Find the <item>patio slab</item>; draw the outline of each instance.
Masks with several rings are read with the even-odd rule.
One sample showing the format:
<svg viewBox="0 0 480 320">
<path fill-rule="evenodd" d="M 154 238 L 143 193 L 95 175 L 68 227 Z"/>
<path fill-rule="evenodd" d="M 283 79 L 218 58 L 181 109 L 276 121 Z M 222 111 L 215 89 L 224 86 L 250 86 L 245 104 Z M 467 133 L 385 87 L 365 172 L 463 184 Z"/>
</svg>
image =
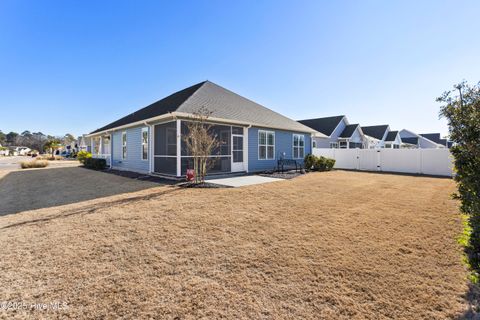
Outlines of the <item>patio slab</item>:
<svg viewBox="0 0 480 320">
<path fill-rule="evenodd" d="M 233 187 L 239 187 L 253 185 L 266 183 L 285 180 L 284 179 L 274 178 L 255 175 L 251 175 L 249 176 L 243 176 L 227 178 L 213 179 L 207 179 L 209 182 L 221 185 Z"/>
</svg>

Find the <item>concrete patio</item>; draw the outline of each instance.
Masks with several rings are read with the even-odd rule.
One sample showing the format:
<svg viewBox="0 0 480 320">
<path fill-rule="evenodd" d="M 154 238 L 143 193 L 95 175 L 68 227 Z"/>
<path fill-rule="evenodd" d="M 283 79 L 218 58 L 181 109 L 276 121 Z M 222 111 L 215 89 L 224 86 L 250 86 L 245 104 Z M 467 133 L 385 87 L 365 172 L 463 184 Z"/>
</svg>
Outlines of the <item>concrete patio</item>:
<svg viewBox="0 0 480 320">
<path fill-rule="evenodd" d="M 281 181 L 285 179 L 274 178 L 255 175 L 250 175 L 248 176 L 242 176 L 226 178 L 214 179 L 211 178 L 206 180 L 209 182 L 221 185 L 233 187 L 240 187 L 252 185 L 268 183 L 272 182 Z"/>
</svg>

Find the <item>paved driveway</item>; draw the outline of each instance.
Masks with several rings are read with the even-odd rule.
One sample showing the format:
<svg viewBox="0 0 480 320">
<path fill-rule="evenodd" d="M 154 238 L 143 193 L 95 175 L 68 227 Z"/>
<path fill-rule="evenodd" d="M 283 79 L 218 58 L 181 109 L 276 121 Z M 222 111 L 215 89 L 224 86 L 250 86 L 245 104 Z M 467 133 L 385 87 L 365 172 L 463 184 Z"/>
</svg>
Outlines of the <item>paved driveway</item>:
<svg viewBox="0 0 480 320">
<path fill-rule="evenodd" d="M 0 171 L 0 216 L 30 210 L 50 207 L 73 203 L 124 193 L 137 191 L 157 186 L 158 183 L 133 179 L 112 174 L 95 171 L 76 166 L 72 163 L 63 163 L 58 162 L 49 167 L 42 169 L 18 169 L 18 162 L 9 172 L 5 164 L 3 171 Z"/>
</svg>

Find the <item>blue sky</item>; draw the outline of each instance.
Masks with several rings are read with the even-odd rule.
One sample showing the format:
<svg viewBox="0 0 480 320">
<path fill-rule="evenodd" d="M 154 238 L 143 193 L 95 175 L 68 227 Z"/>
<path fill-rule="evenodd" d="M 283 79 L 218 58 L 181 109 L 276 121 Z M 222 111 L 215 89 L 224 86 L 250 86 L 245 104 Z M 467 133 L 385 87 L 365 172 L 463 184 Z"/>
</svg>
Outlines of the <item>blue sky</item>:
<svg viewBox="0 0 480 320">
<path fill-rule="evenodd" d="M 352 122 L 364 125 L 389 124 L 392 129 L 407 128 L 417 132 L 447 132 L 446 122 L 438 119 L 439 106 L 434 99 L 454 84 L 463 80 L 473 83 L 480 81 L 480 43 L 478 39 L 478 17 L 480 1 L 197 1 L 39 1 L 1 0 L 0 5 L 0 128 L 3 132 L 30 130 L 58 135 L 87 133 L 180 89 L 207 79 L 212 81 L 294 119 L 346 114 Z"/>
</svg>

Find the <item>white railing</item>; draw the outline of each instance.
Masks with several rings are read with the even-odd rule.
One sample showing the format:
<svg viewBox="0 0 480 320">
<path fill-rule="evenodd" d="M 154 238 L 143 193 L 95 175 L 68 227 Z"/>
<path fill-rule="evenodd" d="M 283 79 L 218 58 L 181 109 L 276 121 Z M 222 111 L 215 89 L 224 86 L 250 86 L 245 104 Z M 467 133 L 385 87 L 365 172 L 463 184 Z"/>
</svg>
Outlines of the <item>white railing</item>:
<svg viewBox="0 0 480 320">
<path fill-rule="evenodd" d="M 333 149 L 313 148 L 313 155 L 320 156 L 336 159 L 335 168 L 371 171 L 393 172 L 419 174 L 445 176 L 453 176 L 453 157 L 448 149 Z"/>
</svg>

